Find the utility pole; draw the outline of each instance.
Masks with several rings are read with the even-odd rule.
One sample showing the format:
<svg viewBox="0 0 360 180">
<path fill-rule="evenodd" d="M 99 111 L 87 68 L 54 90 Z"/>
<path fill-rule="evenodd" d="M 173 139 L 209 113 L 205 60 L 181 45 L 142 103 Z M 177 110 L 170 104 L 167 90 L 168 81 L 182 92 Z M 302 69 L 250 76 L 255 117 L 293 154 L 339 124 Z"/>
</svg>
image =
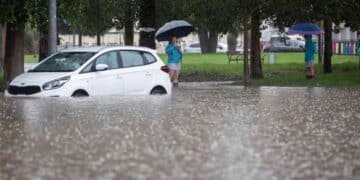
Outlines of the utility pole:
<svg viewBox="0 0 360 180">
<path fill-rule="evenodd" d="M 55 53 L 56 52 L 57 38 L 57 13 L 56 0 L 49 0 L 49 54 Z"/>
</svg>

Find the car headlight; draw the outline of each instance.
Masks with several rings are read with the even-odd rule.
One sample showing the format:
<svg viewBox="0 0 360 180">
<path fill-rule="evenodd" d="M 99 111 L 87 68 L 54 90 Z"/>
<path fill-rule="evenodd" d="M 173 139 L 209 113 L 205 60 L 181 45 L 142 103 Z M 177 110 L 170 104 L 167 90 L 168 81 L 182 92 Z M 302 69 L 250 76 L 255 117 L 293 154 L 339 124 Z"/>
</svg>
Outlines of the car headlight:
<svg viewBox="0 0 360 180">
<path fill-rule="evenodd" d="M 43 90 L 48 91 L 46 90 L 51 90 L 56 89 L 61 87 L 70 80 L 70 76 L 65 76 L 67 77 L 60 78 L 46 83 L 42 86 Z"/>
</svg>

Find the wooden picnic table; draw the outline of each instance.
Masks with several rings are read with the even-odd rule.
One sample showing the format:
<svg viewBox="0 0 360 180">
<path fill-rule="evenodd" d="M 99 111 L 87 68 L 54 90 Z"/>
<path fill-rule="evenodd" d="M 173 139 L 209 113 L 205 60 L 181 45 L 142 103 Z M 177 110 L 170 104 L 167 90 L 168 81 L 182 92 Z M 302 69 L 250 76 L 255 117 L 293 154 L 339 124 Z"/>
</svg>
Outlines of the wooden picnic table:
<svg viewBox="0 0 360 180">
<path fill-rule="evenodd" d="M 226 53 L 228 60 L 229 65 L 232 61 L 235 61 L 237 64 L 239 61 L 243 61 L 244 56 L 243 52 L 237 51 L 227 51 Z M 264 56 L 266 55 L 262 55 L 261 58 L 261 59 L 264 63 L 264 58 L 265 60 Z M 251 58 L 250 55 L 251 55 L 249 51 L 249 59 Z"/>
</svg>

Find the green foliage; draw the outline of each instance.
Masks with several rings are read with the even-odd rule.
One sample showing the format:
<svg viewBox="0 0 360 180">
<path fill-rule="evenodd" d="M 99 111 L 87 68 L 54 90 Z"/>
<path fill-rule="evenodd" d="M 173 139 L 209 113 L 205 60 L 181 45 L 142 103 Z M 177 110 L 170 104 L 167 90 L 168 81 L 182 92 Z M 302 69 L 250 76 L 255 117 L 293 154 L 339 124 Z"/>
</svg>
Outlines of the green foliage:
<svg viewBox="0 0 360 180">
<path fill-rule="evenodd" d="M 340 8 L 344 9 L 343 13 L 341 14 L 342 18 L 343 19 L 344 19 L 348 26 L 349 26 L 354 30 L 360 31 L 360 22 L 358 18 L 359 16 L 360 18 L 360 1 L 356 0 L 346 0 L 341 4 L 344 5 Z"/>
<path fill-rule="evenodd" d="M 15 19 L 15 5 L 13 1 L 1 1 L 0 6 L 0 23 L 3 23 L 7 21 L 11 21 L 11 20 Z"/>
<path fill-rule="evenodd" d="M 124 8 L 126 3 L 134 1 L 132 0 L 66 0 L 57 0 L 57 12 L 58 22 L 65 22 L 69 25 L 72 32 L 76 32 L 80 31 L 86 35 L 95 35 L 98 31 L 102 34 L 112 27 L 118 25 L 119 23 L 117 20 L 122 11 L 120 9 Z M 27 6 L 29 10 L 30 20 L 29 20 L 32 26 L 42 30 L 42 31 L 47 30 L 48 26 L 48 0 L 34 0 L 28 1 Z"/>
<path fill-rule="evenodd" d="M 22 23 L 26 22 L 28 18 L 29 14 L 29 10 L 28 1 L 24 0 L 2 0 L 0 6 L 0 23 L 4 23 L 6 22 L 10 24 L 9 28 L 13 28 L 11 25 L 11 24 Z"/>
<path fill-rule="evenodd" d="M 360 14 L 359 12 L 360 8 L 360 1 L 354 0 L 320 0 L 316 1 L 312 0 L 273 0 L 268 4 L 272 4 L 272 8 L 268 9 L 270 18 L 275 25 L 281 27 L 290 26 L 297 22 L 318 22 L 327 18 L 330 18 L 334 23 L 338 24 L 345 21 L 352 27 L 359 30 L 360 24 L 355 17 Z"/>
</svg>

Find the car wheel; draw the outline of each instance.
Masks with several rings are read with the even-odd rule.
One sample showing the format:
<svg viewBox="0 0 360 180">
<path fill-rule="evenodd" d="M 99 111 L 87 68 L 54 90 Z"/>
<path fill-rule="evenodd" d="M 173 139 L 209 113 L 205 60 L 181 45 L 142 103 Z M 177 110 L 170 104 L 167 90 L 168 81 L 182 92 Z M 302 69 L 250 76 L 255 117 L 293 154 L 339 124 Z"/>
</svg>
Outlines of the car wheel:
<svg viewBox="0 0 360 180">
<path fill-rule="evenodd" d="M 72 97 L 78 98 L 81 97 L 88 97 L 89 95 L 86 91 L 82 90 L 79 90 L 75 91 L 72 95 Z"/>
<path fill-rule="evenodd" d="M 153 95 L 163 95 L 167 94 L 166 90 L 162 87 L 160 86 L 153 88 L 150 94 Z"/>
</svg>

